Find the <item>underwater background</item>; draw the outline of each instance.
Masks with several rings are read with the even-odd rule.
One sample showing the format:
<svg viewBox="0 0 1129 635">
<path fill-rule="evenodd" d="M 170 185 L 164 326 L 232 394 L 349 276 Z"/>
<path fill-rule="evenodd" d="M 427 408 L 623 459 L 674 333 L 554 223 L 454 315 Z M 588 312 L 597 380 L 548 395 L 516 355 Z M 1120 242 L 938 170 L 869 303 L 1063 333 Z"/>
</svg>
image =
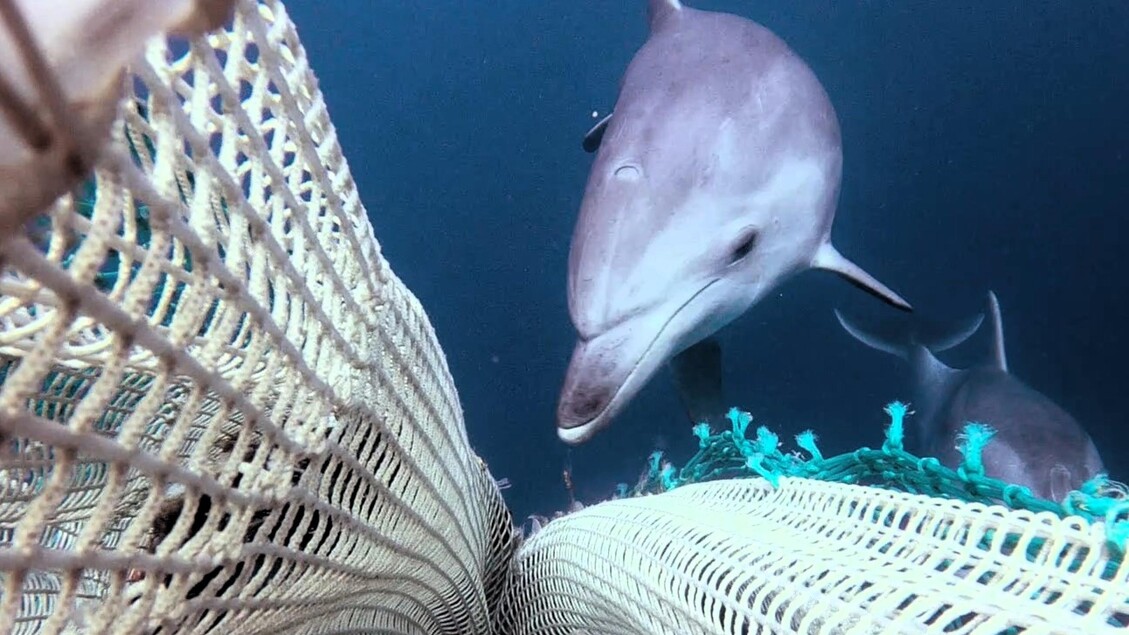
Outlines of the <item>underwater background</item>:
<svg viewBox="0 0 1129 635">
<path fill-rule="evenodd" d="M 958 319 L 983 311 L 989 288 L 999 295 L 1011 373 L 1065 407 L 1089 431 L 1114 479 L 1129 480 L 1129 334 L 1129 243 L 1129 1 L 1059 1 L 699 0 L 689 6 L 743 15 L 775 31 L 812 67 L 837 109 L 844 145 L 843 186 L 832 238 L 843 253 L 905 297 L 925 318 Z M 680 464 L 698 448 L 667 371 L 661 372 L 610 427 L 571 452 L 556 437 L 554 413 L 574 337 L 564 293 L 569 243 L 592 157 L 580 149 L 581 136 L 614 104 L 619 78 L 646 35 L 644 0 L 429 2 L 343 0 L 335 3 L 293 2 L 286 6 L 297 24 L 385 255 L 425 307 L 444 347 L 465 410 L 470 441 L 497 477 L 513 482 L 505 494 L 517 520 L 568 506 L 561 471 L 569 465 L 578 498 L 590 503 L 610 496 L 619 481 L 633 483 L 656 447 Z M 857 315 L 887 315 L 891 310 L 831 274 L 810 271 L 792 279 L 718 335 L 724 347 L 726 395 L 794 448 L 791 435 L 813 428 L 825 455 L 881 444 L 887 401 L 911 399 L 908 369 L 900 360 L 866 348 L 843 332 L 831 311 L 838 306 Z M 984 327 L 969 342 L 939 357 L 962 368 L 987 358 L 988 333 Z"/>
</svg>

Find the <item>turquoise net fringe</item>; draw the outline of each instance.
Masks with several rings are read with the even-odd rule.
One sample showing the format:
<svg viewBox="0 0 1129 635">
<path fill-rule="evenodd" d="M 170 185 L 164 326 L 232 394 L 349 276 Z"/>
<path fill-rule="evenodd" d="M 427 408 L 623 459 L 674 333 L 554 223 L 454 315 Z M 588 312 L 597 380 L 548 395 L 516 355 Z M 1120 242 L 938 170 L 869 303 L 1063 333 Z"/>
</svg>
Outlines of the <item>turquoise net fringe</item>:
<svg viewBox="0 0 1129 635">
<path fill-rule="evenodd" d="M 715 434 L 707 423 L 696 424 L 692 429 L 699 442 L 699 450 L 681 469 L 663 461 L 662 451 L 652 453 L 647 471 L 634 488 L 619 484 L 617 498 L 664 492 L 686 484 L 722 479 L 763 477 L 775 487 L 782 476 L 883 487 L 912 493 L 987 504 L 1001 504 L 1009 508 L 1053 513 L 1062 518 L 1078 516 L 1092 523 L 1103 522 L 1113 567 L 1120 566 L 1129 538 L 1129 489 L 1101 473 L 1059 502 L 1038 498 L 1026 487 L 985 476 L 981 454 L 995 432 L 988 426 L 973 421 L 966 426 L 958 447 L 965 458 L 954 470 L 941 464 L 936 458 L 920 458 L 904 450 L 904 420 L 910 413 L 906 404 L 894 401 L 884 408 L 890 420 L 881 449 L 864 448 L 827 458 L 818 448 L 815 434 L 808 430 L 794 437 L 798 447 L 810 457 L 805 459 L 800 452 L 781 453 L 779 437 L 764 426 L 758 427 L 752 440 L 746 436 L 753 416 L 734 407 L 727 415 L 732 428 Z"/>
</svg>

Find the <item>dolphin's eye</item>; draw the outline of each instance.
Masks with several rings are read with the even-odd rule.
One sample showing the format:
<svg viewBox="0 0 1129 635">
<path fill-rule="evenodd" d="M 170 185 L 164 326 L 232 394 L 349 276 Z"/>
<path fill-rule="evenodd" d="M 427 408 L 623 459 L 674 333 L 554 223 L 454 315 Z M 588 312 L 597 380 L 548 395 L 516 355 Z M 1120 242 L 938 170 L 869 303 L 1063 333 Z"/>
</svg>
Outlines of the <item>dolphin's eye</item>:
<svg viewBox="0 0 1129 635">
<path fill-rule="evenodd" d="M 745 231 L 740 237 L 731 251 L 729 261 L 730 265 L 738 263 L 746 257 L 752 252 L 756 245 L 758 237 L 757 231 L 751 229 Z"/>
</svg>

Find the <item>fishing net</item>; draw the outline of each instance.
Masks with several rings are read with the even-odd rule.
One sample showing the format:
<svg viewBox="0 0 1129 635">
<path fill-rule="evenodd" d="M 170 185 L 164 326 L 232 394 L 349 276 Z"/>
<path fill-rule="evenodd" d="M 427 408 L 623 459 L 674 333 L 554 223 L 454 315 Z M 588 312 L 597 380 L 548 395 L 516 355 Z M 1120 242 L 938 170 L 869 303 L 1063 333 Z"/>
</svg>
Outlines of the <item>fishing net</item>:
<svg viewBox="0 0 1129 635">
<path fill-rule="evenodd" d="M 152 39 L 120 87 L 116 118 L 93 172 L 3 243 L 0 310 L 0 434 L 0 568 L 3 572 L 0 632 L 103 632 L 327 632 L 351 627 L 425 633 L 485 633 L 513 535 L 498 489 L 467 443 L 458 400 L 427 317 L 382 258 L 300 43 L 281 4 L 241 3 L 229 27 L 190 42 Z"/>
<path fill-rule="evenodd" d="M 622 483 L 617 487 L 617 497 L 663 492 L 687 484 L 730 478 L 763 477 L 776 486 L 783 475 L 854 484 L 864 484 L 938 497 L 1005 506 L 1012 509 L 1052 513 L 1062 518 L 1074 516 L 1103 524 L 1112 558 L 1121 559 L 1129 539 L 1129 488 L 1099 473 L 1059 502 L 1038 498 L 1026 487 L 999 480 L 986 474 L 982 453 L 995 434 L 990 425 L 970 421 L 958 439 L 962 463 L 954 467 L 943 466 L 936 458 L 915 456 L 904 448 L 905 420 L 910 413 L 907 403 L 892 402 L 884 409 L 890 420 L 880 449 L 863 448 L 834 457 L 825 457 L 818 447 L 815 434 L 809 430 L 796 436 L 796 443 L 810 458 L 804 459 L 799 451 L 783 454 L 779 437 L 764 426 L 759 426 L 753 439 L 747 438 L 752 414 L 732 408 L 727 415 L 732 428 L 715 434 L 707 423 L 696 424 L 692 429 L 700 444 L 697 453 L 680 469 L 663 460 L 663 452 L 652 453 L 647 470 L 633 489 Z"/>
<path fill-rule="evenodd" d="M 1124 629 L 1129 615 L 1129 579 L 1122 561 L 1129 531 L 1129 507 L 1124 486 L 1100 474 L 1059 503 L 1036 498 L 1028 489 L 986 476 L 980 458 L 993 433 L 983 424 L 969 423 L 960 448 L 965 460 L 954 469 L 910 454 L 902 445 L 907 406 L 896 401 L 885 408 L 890 420 L 883 446 L 824 458 L 810 430 L 797 436 L 797 444 L 808 456 L 782 452 L 779 437 L 761 425 L 749 439 L 750 413 L 730 410 L 731 429 L 715 432 L 704 422 L 693 427 L 700 449 L 679 469 L 655 452 L 634 488 L 620 483 L 615 500 L 551 521 L 519 550 L 502 613 L 508 632 L 528 633 L 596 627 L 597 632 L 949 633 L 1108 632 Z"/>
<path fill-rule="evenodd" d="M 796 477 L 781 477 L 776 487 L 761 478 L 686 485 L 663 494 L 604 502 L 550 522 L 519 550 L 499 616 L 508 633 L 991 633 L 1120 633 L 1129 585 L 1125 570 L 1109 566 L 1101 529 L 1077 518 L 1064 521 L 1054 515 Z"/>
<path fill-rule="evenodd" d="M 703 436 L 720 453 L 699 457 L 700 472 L 657 472 L 660 493 L 608 501 L 554 521 L 529 540 L 520 540 L 493 477 L 468 442 L 458 397 L 426 314 L 383 259 L 297 34 L 281 2 L 242 0 L 225 22 L 223 1 L 74 0 L 74 16 L 50 3 L 0 1 L 0 133 L 0 287 L 0 633 L 529 633 L 960 632 L 1097 633 L 1118 628 L 1129 582 L 1104 520 L 829 482 L 774 468 L 781 460 L 766 450 L 743 451 L 731 433 Z M 727 442 L 758 478 L 697 483 L 726 474 Z M 139 11 L 98 13 L 111 5 Z"/>
</svg>

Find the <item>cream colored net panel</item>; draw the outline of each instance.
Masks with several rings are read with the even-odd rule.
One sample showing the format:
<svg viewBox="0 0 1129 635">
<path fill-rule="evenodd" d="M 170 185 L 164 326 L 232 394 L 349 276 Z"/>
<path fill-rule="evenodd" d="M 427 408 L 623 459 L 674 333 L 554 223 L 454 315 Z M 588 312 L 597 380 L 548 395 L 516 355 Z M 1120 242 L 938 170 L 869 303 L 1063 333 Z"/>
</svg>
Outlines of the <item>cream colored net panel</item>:
<svg viewBox="0 0 1129 635">
<path fill-rule="evenodd" d="M 491 475 L 469 448 L 455 389 L 425 313 L 383 260 L 299 39 L 281 3 L 244 1 L 227 27 L 188 44 L 153 39 L 127 79 L 119 116 L 92 179 L 25 224 L 26 235 L 4 236 L 0 257 L 0 632 L 313 633 L 485 633 L 511 550 L 512 525 Z"/>
<path fill-rule="evenodd" d="M 1077 522 L 864 488 L 785 478 L 776 491 L 759 480 L 688 486 L 667 494 L 600 504 L 553 522 L 515 552 L 513 527 L 493 478 L 469 446 L 456 393 L 426 314 L 383 260 L 293 25 L 279 2 L 243 0 L 229 25 L 191 43 L 153 39 L 122 84 L 92 82 L 93 115 L 74 127 L 71 145 L 59 134 L 20 168 L 0 155 L 0 378 L 0 633 L 154 633 L 899 633 L 1103 633 L 1129 612 L 1127 568 L 1113 571 L 1102 547 L 1103 529 Z M 127 58 L 123 42 L 144 41 L 153 24 L 218 25 L 226 0 L 170 0 L 168 5 L 116 0 L 106 6 L 141 8 L 127 35 L 89 59 L 60 39 L 52 50 L 70 57 L 70 82 L 97 61 Z M 111 121 L 95 101 L 121 87 L 109 143 L 99 153 L 97 126 Z M 11 86 L 0 80 L 0 111 L 15 120 Z M 0 26 L 6 23 L 13 0 L 0 0 Z M 73 191 L 41 210 L 55 195 L 71 181 Z M 118 14 L 106 14 L 100 24 L 120 24 Z M 80 168 L 97 159 L 93 175 Z"/>
<path fill-rule="evenodd" d="M 550 523 L 520 548 L 500 613 L 508 633 L 684 634 L 689 633 L 868 633 L 1006 633 L 1085 634 L 1122 631 L 1106 623 L 1112 615 L 1129 613 L 1129 565 L 1110 575 L 1102 527 L 1072 520 L 856 486 L 785 477 L 776 491 L 762 479 L 690 485 L 661 495 L 603 503 Z M 1023 554 L 1032 544 L 1043 544 L 1033 562 Z"/>
</svg>

